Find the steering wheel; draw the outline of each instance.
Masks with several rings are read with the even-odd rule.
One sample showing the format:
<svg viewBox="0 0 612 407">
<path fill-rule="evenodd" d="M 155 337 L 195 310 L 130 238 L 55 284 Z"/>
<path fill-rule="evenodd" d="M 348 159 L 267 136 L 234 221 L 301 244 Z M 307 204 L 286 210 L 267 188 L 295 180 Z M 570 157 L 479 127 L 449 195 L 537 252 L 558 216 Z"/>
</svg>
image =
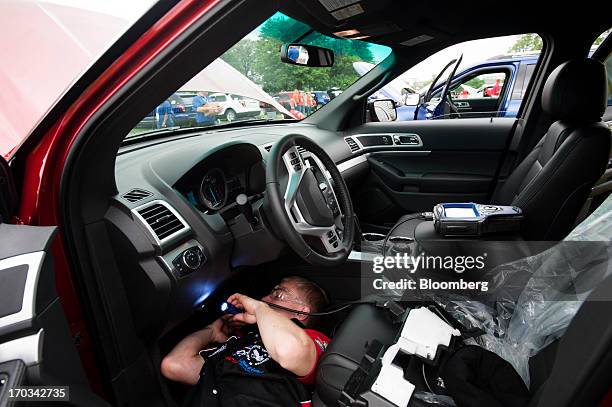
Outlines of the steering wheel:
<svg viewBox="0 0 612 407">
<path fill-rule="evenodd" d="M 337 266 L 345 262 L 353 247 L 355 228 L 354 213 L 348 189 L 334 162 L 324 150 L 312 140 L 302 135 L 290 134 L 279 139 L 271 149 L 266 165 L 266 212 L 269 216 L 275 230 L 301 258 L 315 266 Z M 298 150 L 298 145 L 307 151 L 303 157 Z"/>
</svg>

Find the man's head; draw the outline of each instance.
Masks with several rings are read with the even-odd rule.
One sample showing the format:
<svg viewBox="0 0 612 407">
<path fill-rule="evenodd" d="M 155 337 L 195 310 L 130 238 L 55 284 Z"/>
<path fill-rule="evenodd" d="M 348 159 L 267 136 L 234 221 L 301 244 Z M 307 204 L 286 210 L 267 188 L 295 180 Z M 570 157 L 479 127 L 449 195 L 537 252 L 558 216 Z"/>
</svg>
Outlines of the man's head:
<svg viewBox="0 0 612 407">
<path fill-rule="evenodd" d="M 198 91 L 197 94 L 199 96 L 205 97 L 208 96 L 209 92 L 205 91 Z"/>
<path fill-rule="evenodd" d="M 283 278 L 280 283 L 273 288 L 269 294 L 262 298 L 262 300 L 288 308 L 304 312 L 321 312 L 330 304 L 327 296 L 323 289 L 313 282 L 304 278 L 296 276 Z M 292 313 L 281 311 L 291 318 L 296 318 L 306 326 L 311 327 L 316 320 L 316 317 Z"/>
</svg>

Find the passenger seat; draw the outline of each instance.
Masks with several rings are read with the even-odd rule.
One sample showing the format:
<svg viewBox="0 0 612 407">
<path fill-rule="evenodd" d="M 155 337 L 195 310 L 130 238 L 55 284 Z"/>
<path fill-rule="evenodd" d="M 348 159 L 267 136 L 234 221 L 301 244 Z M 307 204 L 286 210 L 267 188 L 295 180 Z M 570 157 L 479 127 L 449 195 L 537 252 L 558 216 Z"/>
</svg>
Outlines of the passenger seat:
<svg viewBox="0 0 612 407">
<path fill-rule="evenodd" d="M 606 105 L 607 78 L 604 65 L 596 60 L 586 58 L 567 61 L 556 68 L 549 76 L 545 84 L 542 96 L 542 108 L 554 121 L 540 141 L 497 190 L 491 199 L 492 204 L 520 206 L 526 218 L 522 237 L 527 240 L 560 240 L 569 233 L 594 184 L 605 171 L 610 155 L 611 136 L 610 130 L 602 120 Z M 392 236 L 415 237 L 415 229 L 422 220 L 410 220 L 396 227 Z M 399 219 L 399 223 L 413 215 L 406 215 Z"/>
</svg>

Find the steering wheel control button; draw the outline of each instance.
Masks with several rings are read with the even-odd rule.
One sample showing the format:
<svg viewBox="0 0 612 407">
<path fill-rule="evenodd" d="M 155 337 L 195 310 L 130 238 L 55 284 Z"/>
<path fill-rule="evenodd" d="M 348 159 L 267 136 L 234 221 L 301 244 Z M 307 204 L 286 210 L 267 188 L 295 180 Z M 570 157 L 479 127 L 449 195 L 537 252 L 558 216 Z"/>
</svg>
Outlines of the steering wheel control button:
<svg viewBox="0 0 612 407">
<path fill-rule="evenodd" d="M 334 236 L 334 232 L 330 230 L 327 234 L 328 238 L 332 238 Z"/>
<path fill-rule="evenodd" d="M 182 277 L 187 275 L 198 270 L 206 260 L 206 258 L 200 247 L 195 246 L 185 250 L 177 256 L 172 262 L 175 269 L 179 276 Z"/>
<path fill-rule="evenodd" d="M 295 159 L 297 156 L 295 152 L 291 152 L 290 154 L 290 158 L 293 159 Z"/>
<path fill-rule="evenodd" d="M 294 169 L 297 173 L 297 171 L 301 171 L 302 168 L 300 164 L 296 164 L 294 167 Z"/>
</svg>

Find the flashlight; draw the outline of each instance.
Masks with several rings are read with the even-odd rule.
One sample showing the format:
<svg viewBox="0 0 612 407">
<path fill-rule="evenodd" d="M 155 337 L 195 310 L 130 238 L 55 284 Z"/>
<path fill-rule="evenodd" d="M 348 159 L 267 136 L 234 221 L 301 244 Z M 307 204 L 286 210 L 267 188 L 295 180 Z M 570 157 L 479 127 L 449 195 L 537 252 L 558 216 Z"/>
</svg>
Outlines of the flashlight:
<svg viewBox="0 0 612 407">
<path fill-rule="evenodd" d="M 222 302 L 220 306 L 220 309 L 221 313 L 226 314 L 232 314 L 234 315 L 239 314 L 244 312 L 244 310 L 237 307 L 227 302 Z"/>
</svg>

